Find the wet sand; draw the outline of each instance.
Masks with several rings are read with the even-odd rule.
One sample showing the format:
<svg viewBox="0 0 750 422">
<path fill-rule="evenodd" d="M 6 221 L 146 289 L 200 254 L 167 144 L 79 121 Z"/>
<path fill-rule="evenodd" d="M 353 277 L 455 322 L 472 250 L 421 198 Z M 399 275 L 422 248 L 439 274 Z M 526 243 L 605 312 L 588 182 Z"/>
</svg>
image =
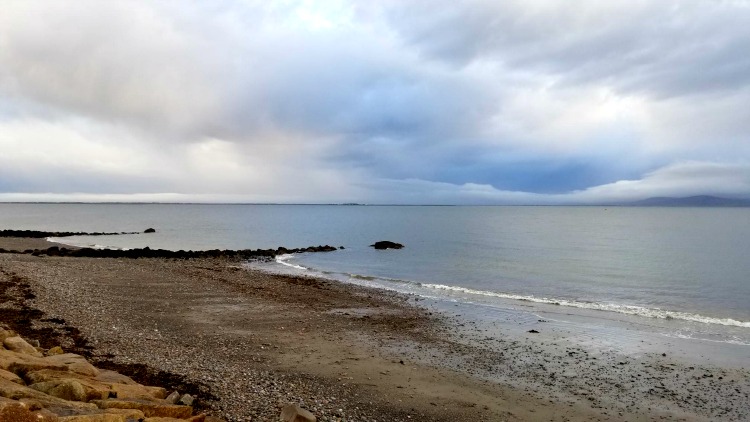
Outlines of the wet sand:
<svg viewBox="0 0 750 422">
<path fill-rule="evenodd" d="M 505 338 L 489 334 L 418 306 L 412 297 L 318 279 L 275 275 L 244 269 L 239 262 L 219 259 L 187 260 L 35 257 L 30 255 L 0 254 L 0 284 L 26 283 L 35 296 L 16 303 L 44 312 L 30 323 L 37 328 L 62 324 L 75 328 L 76 335 L 87 340 L 86 350 L 92 357 L 126 366 L 141 364 L 186 381 L 203 392 L 199 404 L 215 415 L 231 420 L 275 420 L 281 404 L 294 401 L 317 415 L 320 420 L 442 420 L 446 421 L 587 420 L 744 420 L 748 419 L 750 376 L 745 368 L 691 367 L 665 356 L 624 357 L 615 352 L 594 355 L 564 341 L 524 333 Z M 16 249 L 8 243 L 24 240 L 0 239 L 0 247 Z M 74 338 L 62 347 L 76 347 Z"/>
</svg>

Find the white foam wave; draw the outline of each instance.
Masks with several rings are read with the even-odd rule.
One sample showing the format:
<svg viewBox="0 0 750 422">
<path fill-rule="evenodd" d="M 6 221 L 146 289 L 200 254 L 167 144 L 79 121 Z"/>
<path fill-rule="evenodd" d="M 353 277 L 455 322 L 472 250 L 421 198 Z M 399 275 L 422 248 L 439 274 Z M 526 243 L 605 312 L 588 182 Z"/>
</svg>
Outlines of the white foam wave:
<svg viewBox="0 0 750 422">
<path fill-rule="evenodd" d="M 436 284 L 423 284 L 422 287 L 431 289 L 457 292 L 466 294 L 492 297 L 571 307 L 613 312 L 645 317 L 664 319 L 675 319 L 701 323 L 750 328 L 750 321 L 740 321 L 729 318 L 717 318 L 683 312 L 665 310 L 632 305 L 626 305 L 607 303 L 589 302 L 522 295 L 485 291 L 456 286 L 451 286 Z"/>
<path fill-rule="evenodd" d="M 294 254 L 284 254 L 276 256 L 275 261 L 279 264 L 289 267 L 301 270 L 309 270 L 306 267 L 286 262 L 290 259 L 294 257 Z"/>
<path fill-rule="evenodd" d="M 702 337 L 679 333 L 675 333 L 673 334 L 667 334 L 668 337 L 678 338 L 683 339 L 698 340 L 711 342 L 718 343 L 724 343 L 737 345 L 744 346 L 750 346 L 750 343 L 742 340 L 735 336 L 729 339 L 718 340 L 716 339 L 704 338 Z"/>
</svg>

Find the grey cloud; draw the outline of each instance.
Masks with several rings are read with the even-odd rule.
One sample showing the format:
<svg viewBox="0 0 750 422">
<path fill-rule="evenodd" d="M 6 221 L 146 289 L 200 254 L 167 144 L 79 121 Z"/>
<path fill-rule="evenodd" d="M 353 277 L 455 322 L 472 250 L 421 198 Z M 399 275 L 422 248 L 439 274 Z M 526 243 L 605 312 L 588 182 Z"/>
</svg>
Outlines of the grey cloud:
<svg viewBox="0 0 750 422">
<path fill-rule="evenodd" d="M 476 0 L 456 4 L 452 2 L 395 2 L 383 12 L 407 41 L 432 57 L 462 66 L 478 61 L 493 61 L 510 70 L 533 71 L 555 78 L 560 83 L 584 83 L 596 81 L 608 84 L 625 91 L 638 91 L 661 97 L 685 95 L 720 89 L 731 90 L 750 84 L 750 60 L 744 51 L 750 42 L 750 30 L 747 25 L 750 9 L 746 2 L 680 1 L 534 2 L 509 1 L 501 2 Z"/>
<path fill-rule="evenodd" d="M 750 101 L 750 61 L 739 49 L 748 42 L 747 9 L 728 2 L 578 2 L 574 3 L 398 1 L 378 3 L 346 3 L 329 17 L 335 22 L 323 29 L 300 23 L 296 7 L 332 7 L 327 3 L 141 2 L 9 3 L 0 16 L 0 145 L 19 145 L 10 136 L 27 141 L 29 148 L 3 151 L 5 160 L 31 170 L 3 174 L 2 191 L 54 192 L 220 194 L 224 197 L 348 200 L 367 202 L 368 196 L 387 203 L 389 198 L 439 200 L 556 200 L 553 194 L 633 178 L 671 163 L 701 158 L 727 162 L 750 154 L 746 141 L 749 120 L 743 106 Z M 89 163 L 58 162 L 59 181 L 45 182 L 50 173 L 38 167 L 43 150 L 59 149 L 59 157 L 85 156 Z M 38 121 L 72 129 L 55 147 Z M 96 163 L 123 156 L 121 165 Z M 7 121 L 24 127 L 22 134 L 10 130 Z M 437 189 L 443 196 L 414 190 Z"/>
</svg>

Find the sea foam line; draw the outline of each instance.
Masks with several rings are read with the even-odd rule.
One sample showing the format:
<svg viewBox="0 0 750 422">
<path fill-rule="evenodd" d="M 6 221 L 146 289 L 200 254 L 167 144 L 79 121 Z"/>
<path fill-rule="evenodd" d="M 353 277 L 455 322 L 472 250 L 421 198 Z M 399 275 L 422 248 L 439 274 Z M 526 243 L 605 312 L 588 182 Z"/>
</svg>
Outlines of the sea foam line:
<svg viewBox="0 0 750 422">
<path fill-rule="evenodd" d="M 290 259 L 294 257 L 294 254 L 283 254 L 275 257 L 275 262 L 285 266 L 301 270 L 309 270 L 306 267 L 286 262 Z"/>
<path fill-rule="evenodd" d="M 631 315 L 663 319 L 676 319 L 701 323 L 750 328 L 750 322 L 737 320 L 729 318 L 717 318 L 683 312 L 665 310 L 632 305 L 625 305 L 591 302 L 583 302 L 571 300 L 510 294 L 478 290 L 463 287 L 421 283 L 421 286 L 430 289 L 452 291 L 469 294 L 476 295 L 556 305 L 579 308 L 614 312 Z"/>
<path fill-rule="evenodd" d="M 665 310 L 633 305 L 621 305 L 608 303 L 586 302 L 565 299 L 561 299 L 478 290 L 464 287 L 425 283 L 421 283 L 409 280 L 345 273 L 337 273 L 353 279 L 372 282 L 382 281 L 388 283 L 380 286 L 398 291 L 398 288 L 388 287 L 387 284 L 407 284 L 433 290 L 449 291 L 480 296 L 490 297 L 578 308 L 605 311 L 637 316 L 668 320 L 673 319 L 701 323 L 750 328 L 750 321 L 741 321 L 730 318 L 717 318 L 683 312 Z M 305 267 L 287 262 L 295 254 L 284 254 L 276 257 L 275 261 L 280 264 L 300 270 L 313 270 Z M 335 271 L 321 274 L 336 274 Z"/>
</svg>

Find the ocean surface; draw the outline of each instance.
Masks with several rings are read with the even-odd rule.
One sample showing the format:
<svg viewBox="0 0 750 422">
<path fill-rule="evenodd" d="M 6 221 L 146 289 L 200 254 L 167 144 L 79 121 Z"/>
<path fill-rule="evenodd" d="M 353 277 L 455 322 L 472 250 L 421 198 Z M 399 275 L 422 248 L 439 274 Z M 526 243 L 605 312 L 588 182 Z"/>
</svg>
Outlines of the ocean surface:
<svg viewBox="0 0 750 422">
<path fill-rule="evenodd" d="M 331 277 L 342 281 L 396 290 L 416 295 L 447 310 L 451 306 L 477 320 L 510 320 L 524 328 L 542 316 L 569 323 L 599 319 L 607 324 L 629 324 L 621 332 L 637 330 L 668 337 L 740 346 L 741 354 L 750 352 L 750 208 L 560 207 L 358 206 L 312 205 L 84 204 L 0 204 L 0 228 L 60 231 L 140 231 L 153 226 L 155 234 L 65 238 L 57 240 L 71 245 L 121 248 L 144 247 L 172 249 L 245 249 L 329 245 L 346 247 L 336 252 L 280 256 L 275 262 L 248 264 L 263 270 Z M 405 244 L 405 249 L 378 251 L 367 246 L 379 240 L 390 240 Z"/>
</svg>

